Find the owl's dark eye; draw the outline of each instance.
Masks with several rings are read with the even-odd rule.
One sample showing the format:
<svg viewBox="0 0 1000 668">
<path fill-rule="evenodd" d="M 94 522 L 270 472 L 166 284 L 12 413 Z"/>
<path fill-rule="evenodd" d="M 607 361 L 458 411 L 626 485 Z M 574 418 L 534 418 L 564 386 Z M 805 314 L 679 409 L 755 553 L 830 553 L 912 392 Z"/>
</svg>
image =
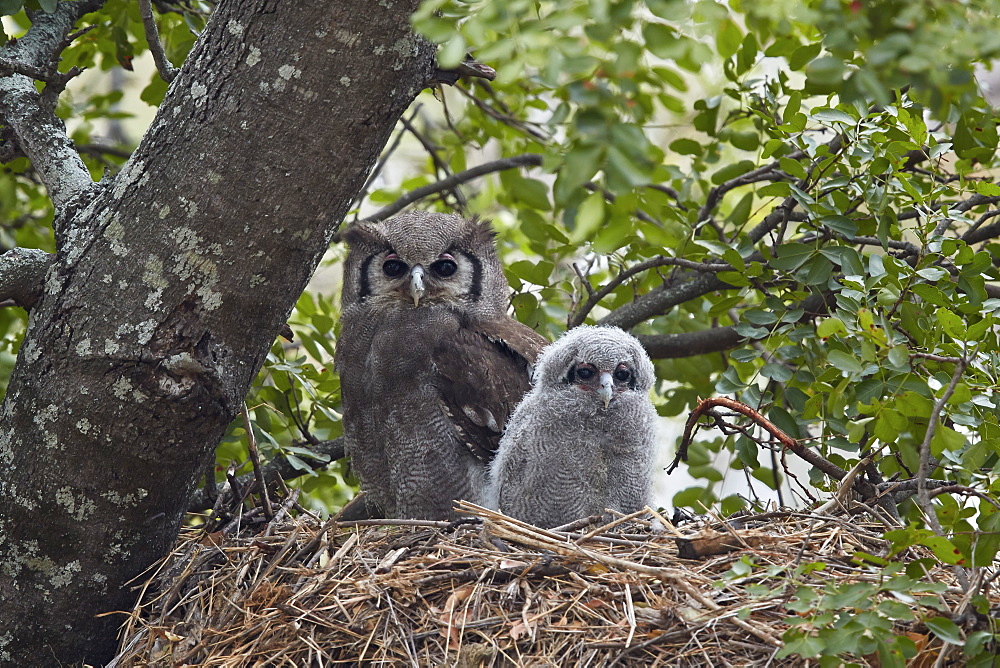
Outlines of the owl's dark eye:
<svg viewBox="0 0 1000 668">
<path fill-rule="evenodd" d="M 452 276 L 457 270 L 457 265 L 455 261 L 451 259 L 441 259 L 431 264 L 430 267 L 433 273 L 439 277 L 444 278 Z"/>
<path fill-rule="evenodd" d="M 614 373 L 614 377 L 617 381 L 622 382 L 626 382 L 630 380 L 632 376 L 632 372 L 628 368 L 620 367 Z"/>
<path fill-rule="evenodd" d="M 392 278 L 397 278 L 405 274 L 409 267 L 406 263 L 396 257 L 390 257 L 385 260 L 382 266 L 383 271 L 386 276 Z"/>
<path fill-rule="evenodd" d="M 595 369 L 588 365 L 580 365 L 576 370 L 576 375 L 579 379 L 584 380 L 588 380 L 594 377 L 596 373 Z"/>
</svg>

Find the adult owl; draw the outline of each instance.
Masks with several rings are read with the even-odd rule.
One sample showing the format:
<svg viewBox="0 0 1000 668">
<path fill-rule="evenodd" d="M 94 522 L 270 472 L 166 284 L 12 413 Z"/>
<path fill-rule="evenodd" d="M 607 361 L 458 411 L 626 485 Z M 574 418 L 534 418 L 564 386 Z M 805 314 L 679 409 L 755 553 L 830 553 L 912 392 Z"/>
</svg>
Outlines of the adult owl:
<svg viewBox="0 0 1000 668">
<path fill-rule="evenodd" d="M 334 361 L 341 378 L 344 436 L 352 466 L 366 492 L 367 513 L 392 518 L 444 519 L 453 517 L 453 501 L 460 498 L 484 504 L 488 466 L 513 409 L 530 386 L 530 367 L 548 340 L 507 315 L 509 288 L 496 252 L 493 228 L 488 221 L 424 212 L 410 212 L 378 223 L 350 226 L 343 235 L 350 246 L 344 269 L 341 332 Z"/>
<path fill-rule="evenodd" d="M 627 514 L 641 509 L 649 502 L 655 449 L 655 426 L 657 415 L 648 395 L 654 380 L 654 367 L 637 339 L 616 327 L 576 327 L 543 351 L 538 361 L 533 386 L 513 413 L 492 466 L 488 503 L 509 515 L 547 529 L 611 509 Z"/>
</svg>

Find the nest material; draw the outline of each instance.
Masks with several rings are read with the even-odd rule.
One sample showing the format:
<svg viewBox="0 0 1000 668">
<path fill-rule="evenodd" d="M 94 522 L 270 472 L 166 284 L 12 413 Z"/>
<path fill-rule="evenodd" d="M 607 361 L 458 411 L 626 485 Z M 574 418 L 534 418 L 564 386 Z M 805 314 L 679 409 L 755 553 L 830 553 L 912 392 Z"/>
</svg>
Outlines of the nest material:
<svg viewBox="0 0 1000 668">
<path fill-rule="evenodd" d="M 401 526 L 345 526 L 304 516 L 268 524 L 263 534 L 228 536 L 189 529 L 150 580 L 123 630 L 123 650 L 113 665 L 283 666 L 384 664 L 451 666 L 773 665 L 789 613 L 783 607 L 795 590 L 782 588 L 780 576 L 766 580 L 757 566 L 752 577 L 736 578 L 730 570 L 749 551 L 758 566 L 789 567 L 797 563 L 824 561 L 827 569 L 798 580 L 818 587 L 831 580 L 876 582 L 879 576 L 850 562 L 854 552 L 877 553 L 885 548 L 880 526 L 868 526 L 837 518 L 780 512 L 744 522 L 752 529 L 719 527 L 737 550 L 696 561 L 678 558 L 677 531 L 624 533 L 604 527 L 590 531 L 545 531 L 479 507 L 464 508 L 479 520 L 452 524 L 414 521 Z M 930 577 L 951 583 L 954 571 L 942 567 Z M 936 655 L 941 642 L 935 641 L 921 650 Z M 761 583 L 773 589 L 773 595 L 760 595 Z"/>
</svg>

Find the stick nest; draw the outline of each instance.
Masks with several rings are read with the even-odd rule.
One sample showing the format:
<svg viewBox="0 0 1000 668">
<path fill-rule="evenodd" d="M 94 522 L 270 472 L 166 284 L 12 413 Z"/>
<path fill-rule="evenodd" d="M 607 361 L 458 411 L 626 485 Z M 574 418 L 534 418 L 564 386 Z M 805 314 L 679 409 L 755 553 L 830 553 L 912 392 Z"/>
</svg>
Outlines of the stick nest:
<svg viewBox="0 0 1000 668">
<path fill-rule="evenodd" d="M 409 525 L 321 522 L 307 515 L 282 519 L 231 535 L 187 529 L 142 589 L 140 601 L 124 625 L 121 653 L 111 665 L 290 666 L 377 663 L 423 666 L 501 666 L 514 665 L 647 666 L 802 665 L 802 657 L 774 660 L 791 613 L 784 607 L 801 585 L 820 588 L 831 581 L 878 583 L 879 569 L 861 567 L 850 558 L 857 552 L 885 553 L 884 527 L 833 517 L 784 512 L 745 518 L 738 530 L 722 524 L 651 531 L 663 518 L 647 514 L 624 525 L 545 531 L 483 508 L 464 506 L 472 519 L 455 523 L 411 521 Z M 691 560 L 678 557 L 678 543 L 711 540 L 732 551 Z M 823 561 L 827 568 L 798 576 L 793 584 L 784 576 L 798 564 Z M 938 566 L 927 578 L 954 585 L 954 570 Z M 920 649 L 925 661 L 940 650 L 940 641 L 932 640 Z M 962 595 L 957 585 L 941 596 L 955 606 Z M 927 638 L 926 630 L 901 628 L 899 632 Z"/>
</svg>

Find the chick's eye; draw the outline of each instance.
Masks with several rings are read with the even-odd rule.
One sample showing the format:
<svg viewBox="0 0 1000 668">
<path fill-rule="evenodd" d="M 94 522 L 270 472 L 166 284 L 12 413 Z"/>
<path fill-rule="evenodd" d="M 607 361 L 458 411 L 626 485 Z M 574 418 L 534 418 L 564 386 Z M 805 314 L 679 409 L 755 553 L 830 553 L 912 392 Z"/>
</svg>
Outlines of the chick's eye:
<svg viewBox="0 0 1000 668">
<path fill-rule="evenodd" d="M 594 377 L 596 372 L 592 367 L 588 366 L 579 366 L 576 371 L 576 375 L 579 379 L 584 380 L 588 380 Z"/>
<path fill-rule="evenodd" d="M 407 264 L 398 258 L 390 258 L 385 260 L 382 266 L 382 270 L 387 277 L 393 278 L 397 278 L 403 275 L 409 268 Z"/>
<path fill-rule="evenodd" d="M 630 380 L 632 376 L 632 374 L 630 370 L 626 368 L 618 368 L 614 373 L 614 377 L 617 381 L 622 382 L 626 382 Z"/>
<path fill-rule="evenodd" d="M 452 276 L 457 270 L 457 265 L 455 261 L 451 259 L 440 259 L 429 266 L 434 273 L 441 278 L 446 278 Z"/>
</svg>

